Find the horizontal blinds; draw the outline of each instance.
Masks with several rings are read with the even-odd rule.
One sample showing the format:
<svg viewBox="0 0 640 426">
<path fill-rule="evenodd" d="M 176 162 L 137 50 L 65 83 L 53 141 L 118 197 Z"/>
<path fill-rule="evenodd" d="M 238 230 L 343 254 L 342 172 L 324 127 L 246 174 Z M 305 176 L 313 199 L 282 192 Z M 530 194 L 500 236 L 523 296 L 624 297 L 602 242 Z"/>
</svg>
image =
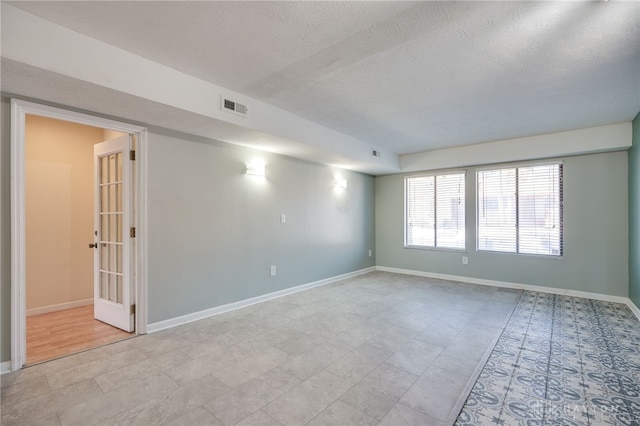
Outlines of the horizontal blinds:
<svg viewBox="0 0 640 426">
<path fill-rule="evenodd" d="M 478 250 L 510 252 L 516 252 L 516 168 L 477 171 L 478 196 Z"/>
<path fill-rule="evenodd" d="M 519 249 L 519 253 L 549 255 L 562 255 L 561 226 L 561 208 L 562 192 L 561 178 L 562 164 L 522 167 L 518 169 L 518 187 Z"/>
<path fill-rule="evenodd" d="M 406 246 L 417 246 L 464 249 L 465 245 L 465 210 L 464 189 L 465 173 L 443 175 L 410 177 L 406 178 Z"/>
<path fill-rule="evenodd" d="M 436 182 L 436 247 L 459 249 L 465 248 L 465 173 L 441 175 L 435 176 Z"/>
<path fill-rule="evenodd" d="M 550 164 L 526 167 L 483 170 L 477 172 L 478 196 L 478 249 L 482 250 L 558 256 L 562 255 L 562 164 Z"/>
<path fill-rule="evenodd" d="M 422 176 L 420 177 L 412 177 L 406 179 L 406 199 L 407 203 L 406 234 L 406 244 L 412 246 L 435 246 L 435 219 L 434 215 L 435 201 L 435 176 Z"/>
</svg>

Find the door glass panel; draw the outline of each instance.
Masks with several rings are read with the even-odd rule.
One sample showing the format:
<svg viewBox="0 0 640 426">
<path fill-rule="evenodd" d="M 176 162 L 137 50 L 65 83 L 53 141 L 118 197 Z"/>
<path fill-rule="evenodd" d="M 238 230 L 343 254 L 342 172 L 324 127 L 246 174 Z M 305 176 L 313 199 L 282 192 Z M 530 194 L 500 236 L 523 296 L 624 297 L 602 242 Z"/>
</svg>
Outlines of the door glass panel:
<svg viewBox="0 0 640 426">
<path fill-rule="evenodd" d="M 109 244 L 109 266 L 108 270 L 112 272 L 118 272 L 117 263 L 116 265 L 117 260 L 116 255 L 116 245 L 114 244 Z"/>
<path fill-rule="evenodd" d="M 109 185 L 108 190 L 109 188 L 109 210 L 107 210 L 111 212 L 115 212 L 117 211 L 116 192 L 116 185 Z"/>
<path fill-rule="evenodd" d="M 123 284 L 122 279 L 124 278 L 120 275 L 116 276 L 117 280 L 116 300 L 117 303 L 122 303 L 123 297 Z"/>
<path fill-rule="evenodd" d="M 109 203 L 108 202 L 108 187 L 106 186 L 101 186 L 100 189 L 101 197 L 100 201 L 101 211 L 106 211 L 108 208 Z"/>
<path fill-rule="evenodd" d="M 107 163 L 107 157 L 101 157 L 100 160 L 100 172 L 101 170 L 100 177 L 100 183 L 103 184 L 107 183 L 108 179 L 108 175 L 107 170 L 108 172 Z"/>
<path fill-rule="evenodd" d="M 117 230 L 116 241 L 118 242 L 122 242 L 123 231 L 122 222 L 122 214 L 117 214 L 116 217 L 116 226 Z"/>
<path fill-rule="evenodd" d="M 99 297 L 119 304 L 123 303 L 123 248 L 122 244 L 123 238 L 123 191 L 122 180 L 122 171 L 123 153 L 117 153 L 101 157 L 99 162 L 100 186 L 99 212 L 100 226 L 100 250 Z"/>
<path fill-rule="evenodd" d="M 108 216 L 109 224 L 109 228 L 108 241 L 111 242 L 116 241 L 117 239 L 116 215 L 114 214 L 109 214 Z"/>
<path fill-rule="evenodd" d="M 108 297 L 108 276 L 105 272 L 101 272 L 100 275 L 100 298 L 105 299 L 109 298 Z"/>
<path fill-rule="evenodd" d="M 116 155 L 116 181 L 118 182 L 122 182 L 122 163 L 123 165 L 122 158 L 123 153 L 119 153 L 117 154 Z"/>
<path fill-rule="evenodd" d="M 122 184 L 118 184 L 117 186 L 116 184 L 116 211 L 118 212 L 122 212 L 123 208 L 122 199 L 123 194 L 122 193 Z"/>
<path fill-rule="evenodd" d="M 101 258 L 100 269 L 103 270 L 108 270 L 109 262 L 109 252 L 106 244 L 100 244 L 101 246 Z"/>
<path fill-rule="evenodd" d="M 116 178 L 116 155 L 112 154 L 113 155 L 109 155 L 109 177 L 107 181 L 108 183 L 112 183 L 115 182 Z"/>
<path fill-rule="evenodd" d="M 101 228 L 100 241 L 108 241 L 109 231 L 109 216 L 101 213 L 100 218 L 101 224 Z"/>
<path fill-rule="evenodd" d="M 114 274 L 109 274 L 109 300 L 113 302 L 117 301 L 116 292 L 117 283 L 116 280 L 116 275 Z"/>
<path fill-rule="evenodd" d="M 122 245 L 116 245 L 116 253 L 117 261 L 116 259 L 118 272 L 123 272 L 122 269 L 122 252 L 123 248 Z"/>
</svg>

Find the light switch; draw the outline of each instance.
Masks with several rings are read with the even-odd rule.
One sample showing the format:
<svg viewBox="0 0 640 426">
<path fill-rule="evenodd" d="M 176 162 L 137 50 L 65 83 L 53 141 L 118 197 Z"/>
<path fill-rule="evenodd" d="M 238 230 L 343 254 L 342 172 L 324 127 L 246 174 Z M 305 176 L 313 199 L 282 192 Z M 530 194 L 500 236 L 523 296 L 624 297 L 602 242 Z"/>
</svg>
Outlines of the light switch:
<svg viewBox="0 0 640 426">
<path fill-rule="evenodd" d="M 286 223 L 286 214 L 282 213 L 284 214 L 281 214 L 280 219 L 281 223 L 284 224 Z"/>
</svg>

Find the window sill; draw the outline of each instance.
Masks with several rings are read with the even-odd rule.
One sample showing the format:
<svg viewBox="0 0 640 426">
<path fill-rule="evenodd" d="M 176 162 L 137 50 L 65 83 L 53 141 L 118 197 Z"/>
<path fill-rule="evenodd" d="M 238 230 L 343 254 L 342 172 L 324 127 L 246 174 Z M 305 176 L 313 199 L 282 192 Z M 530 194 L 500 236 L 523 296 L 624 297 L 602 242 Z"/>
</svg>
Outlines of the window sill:
<svg viewBox="0 0 640 426">
<path fill-rule="evenodd" d="M 466 247 L 462 249 L 452 248 L 436 247 L 424 246 L 408 245 L 404 245 L 405 250 L 406 249 L 413 249 L 430 251 L 449 252 L 463 254 L 467 253 Z"/>
<path fill-rule="evenodd" d="M 494 254 L 519 257 L 540 259 L 559 260 L 564 260 L 564 255 L 550 255 L 538 254 L 522 253 L 518 253 L 502 251 L 498 251 L 484 250 L 476 249 L 476 253 L 481 254 L 487 254 L 494 255 Z"/>
</svg>

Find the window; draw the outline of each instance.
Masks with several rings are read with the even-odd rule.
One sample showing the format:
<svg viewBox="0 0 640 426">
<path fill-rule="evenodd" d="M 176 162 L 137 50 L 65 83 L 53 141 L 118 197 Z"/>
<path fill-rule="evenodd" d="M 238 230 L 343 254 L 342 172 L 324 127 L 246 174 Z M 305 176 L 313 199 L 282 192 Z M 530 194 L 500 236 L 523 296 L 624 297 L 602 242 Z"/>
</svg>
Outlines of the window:
<svg viewBox="0 0 640 426">
<path fill-rule="evenodd" d="M 477 216 L 478 233 L 477 250 L 555 256 L 562 256 L 563 251 L 562 208 L 563 198 L 562 179 L 563 167 L 561 163 L 483 170 L 477 171 L 477 197 L 478 201 Z"/>
<path fill-rule="evenodd" d="M 465 173 L 409 177 L 405 178 L 406 209 L 405 226 L 405 246 L 456 249 L 465 249 Z"/>
</svg>

